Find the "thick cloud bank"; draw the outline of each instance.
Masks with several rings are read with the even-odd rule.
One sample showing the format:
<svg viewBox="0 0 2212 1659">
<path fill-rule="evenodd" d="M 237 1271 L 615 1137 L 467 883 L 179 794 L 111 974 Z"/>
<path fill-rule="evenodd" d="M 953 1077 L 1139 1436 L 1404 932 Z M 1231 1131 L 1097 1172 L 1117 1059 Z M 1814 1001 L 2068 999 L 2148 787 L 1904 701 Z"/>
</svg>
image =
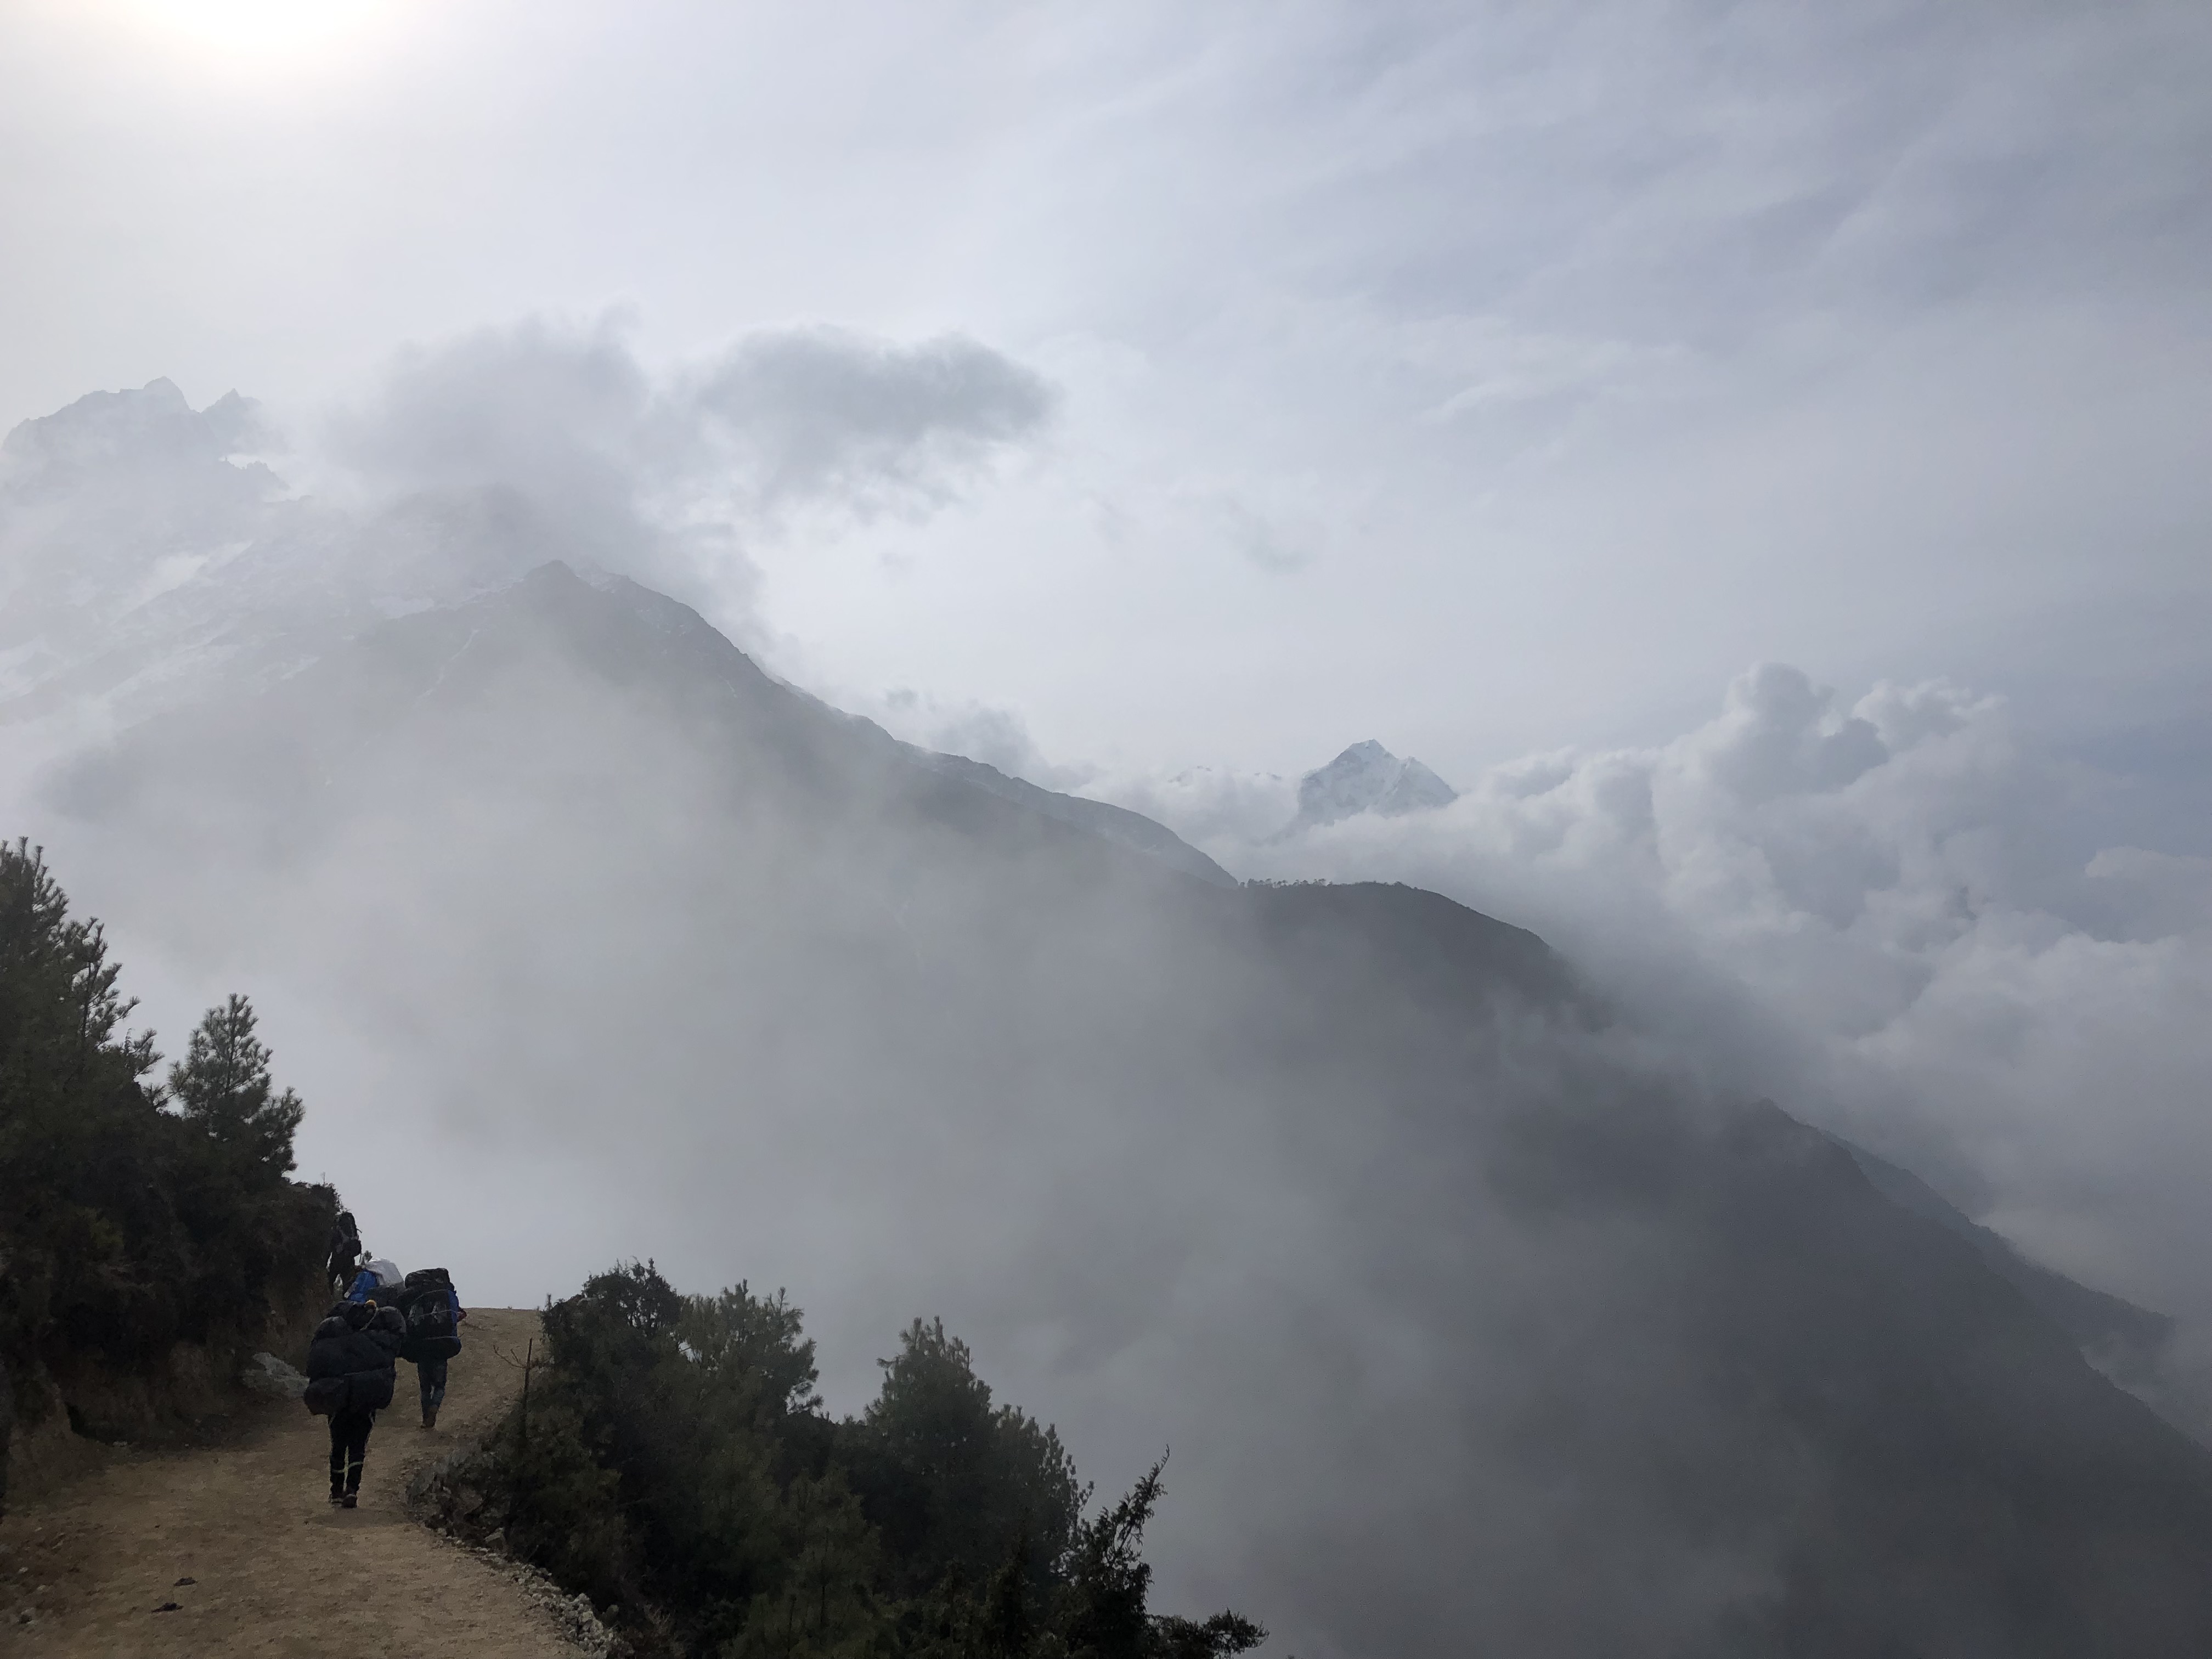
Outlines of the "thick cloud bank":
<svg viewBox="0 0 2212 1659">
<path fill-rule="evenodd" d="M 1656 749 L 1541 755 L 1494 769 L 1441 809 L 1300 824 L 1297 781 L 1225 770 L 1161 779 L 1093 778 L 1087 791 L 1152 814 L 1241 874 L 1388 876 L 1434 887 L 1551 937 L 1730 1086 L 1766 1092 L 1901 1158 L 2033 1253 L 2081 1277 L 2201 1321 L 2210 1309 L 2196 1267 L 2212 1239 L 2191 1176 L 2212 1164 L 2203 1085 L 2212 1053 L 2201 1017 L 2212 981 L 2212 864 L 2106 841 L 2098 824 L 2112 782 L 2055 760 L 1997 700 L 1939 684 L 1878 687 L 1850 708 L 1791 669 L 1767 666 L 1738 681 L 1711 721 Z M 227 683 L 276 680 L 382 617 L 468 598 L 555 556 L 624 573 L 696 600 L 740 639 L 757 626 L 749 543 L 834 517 L 929 511 L 1050 419 L 1052 391 L 1022 366 L 958 337 L 901 344 L 823 328 L 765 331 L 665 373 L 648 370 L 613 332 L 528 322 L 405 355 L 305 453 L 276 454 L 267 421 L 234 395 L 196 412 L 169 383 L 92 397 L 10 434 L 0 456 L 0 568 L 13 784 L 40 755 Z M 896 694 L 872 710 L 904 734 L 1065 788 L 1086 775 L 1043 763 L 1018 720 L 980 705 L 943 706 L 924 691 Z"/>
<path fill-rule="evenodd" d="M 378 491 L 506 489 L 531 501 L 575 551 L 624 571 L 657 562 L 691 585 L 721 575 L 713 544 L 811 507 L 866 514 L 923 507 L 943 501 L 998 447 L 1033 434 L 1051 411 L 1052 392 L 1032 372 L 974 342 L 952 335 L 903 345 L 828 326 L 766 331 L 742 338 L 721 354 L 652 375 L 611 330 L 584 331 L 535 321 L 402 355 L 375 396 L 334 422 L 335 457 Z M 696 539 L 694 568 L 658 543 Z"/>
<path fill-rule="evenodd" d="M 1904 1156 L 2028 1251 L 2081 1277 L 2199 1320 L 2212 1313 L 2200 1266 L 2212 1253 L 2201 1174 L 2212 1165 L 2212 860 L 2096 843 L 2102 779 L 2055 760 L 2016 727 L 2003 701 L 1941 683 L 1878 686 L 1852 703 L 1787 666 L 1765 665 L 1735 681 L 1711 720 L 1657 748 L 1537 755 L 1492 770 L 1450 806 L 1408 817 L 1364 815 L 1280 841 L 1270 837 L 1296 810 L 1286 781 L 1222 772 L 1094 786 L 1096 792 L 1158 816 L 1240 874 L 1392 878 L 1431 886 L 1544 933 L 1729 1077 Z"/>
</svg>

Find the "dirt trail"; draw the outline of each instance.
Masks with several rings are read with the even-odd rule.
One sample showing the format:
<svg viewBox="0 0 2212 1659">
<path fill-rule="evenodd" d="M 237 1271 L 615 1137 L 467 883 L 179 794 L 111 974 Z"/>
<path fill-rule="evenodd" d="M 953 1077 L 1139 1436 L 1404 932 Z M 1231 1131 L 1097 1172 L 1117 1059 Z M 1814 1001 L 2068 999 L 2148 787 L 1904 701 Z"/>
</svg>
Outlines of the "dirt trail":
<svg viewBox="0 0 2212 1659">
<path fill-rule="evenodd" d="M 327 1505 L 327 1426 L 292 1402 L 255 1407 L 240 1437 L 216 1449 L 179 1452 L 116 1451 L 104 1467 L 0 1522 L 0 1652 L 74 1659 L 138 1659 L 142 1656 L 315 1655 L 315 1659 L 519 1658 L 580 1653 L 533 1595 L 498 1564 L 457 1547 L 406 1518 L 402 1503 L 407 1474 L 495 1419 L 518 1376 L 493 1353 L 494 1346 L 518 1352 L 538 1328 L 535 1312 L 471 1310 L 436 1431 L 420 1427 L 413 1366 L 402 1363 L 393 1407 L 378 1414 L 358 1509 L 347 1512 Z"/>
</svg>

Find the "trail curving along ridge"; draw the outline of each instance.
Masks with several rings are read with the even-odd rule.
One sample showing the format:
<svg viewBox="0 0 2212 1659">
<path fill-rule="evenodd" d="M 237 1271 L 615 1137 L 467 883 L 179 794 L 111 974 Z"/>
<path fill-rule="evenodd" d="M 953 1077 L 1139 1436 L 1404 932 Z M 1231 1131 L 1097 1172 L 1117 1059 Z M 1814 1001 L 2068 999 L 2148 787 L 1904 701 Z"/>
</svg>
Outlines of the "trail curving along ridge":
<svg viewBox="0 0 2212 1659">
<path fill-rule="evenodd" d="M 534 1311 L 472 1309 L 437 1430 L 423 1431 L 416 1416 L 412 1366 L 402 1364 L 394 1407 L 379 1414 L 358 1510 L 337 1510 L 327 1505 L 325 1422 L 289 1402 L 252 1406 L 243 1434 L 218 1448 L 174 1451 L 119 1450 L 64 1489 L 11 1509 L 0 1531 L 0 1653 L 66 1659 L 139 1659 L 143 1656 L 317 1656 L 317 1659 L 404 1659 L 410 1655 L 466 1654 L 473 1659 L 547 1659 L 586 1652 L 563 1633 L 544 1598 L 499 1563 L 457 1547 L 407 1517 L 403 1494 L 411 1469 L 467 1442 L 503 1412 L 520 1380 L 493 1350 L 519 1351 L 538 1330 Z"/>
</svg>

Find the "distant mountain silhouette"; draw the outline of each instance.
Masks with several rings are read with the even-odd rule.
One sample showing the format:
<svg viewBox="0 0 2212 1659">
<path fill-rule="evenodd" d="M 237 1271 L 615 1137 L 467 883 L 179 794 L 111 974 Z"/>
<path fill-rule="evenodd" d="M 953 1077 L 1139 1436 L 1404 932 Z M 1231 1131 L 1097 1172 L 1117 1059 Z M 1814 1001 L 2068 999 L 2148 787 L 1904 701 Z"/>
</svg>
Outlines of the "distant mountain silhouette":
<svg viewBox="0 0 2212 1659">
<path fill-rule="evenodd" d="M 1844 1148 L 1765 1102 L 1715 1100 L 1648 1063 L 1565 963 L 1532 934 L 1404 886 L 1238 885 L 1157 824 L 908 746 L 776 682 L 685 607 L 631 584 L 550 567 L 474 602 L 391 620 L 270 690 L 157 718 L 69 775 L 61 798 L 110 859 L 108 909 L 243 950 L 238 915 L 283 933 L 289 973 L 343 996 L 546 1138 L 568 1133 L 673 1182 L 707 1133 L 739 1134 L 722 1203 L 784 1190 L 826 1243 L 881 1215 L 884 1254 L 941 1258 L 981 1302 L 1061 1333 L 1064 1382 L 1131 1376 L 1184 1405 L 1205 1571 L 1271 1625 L 1325 1651 L 2134 1656 L 2212 1652 L 2212 1460 L 2085 1361 L 2073 1292 L 1919 1199 L 1902 1171 Z M 1317 812 L 1411 810 L 1450 793 L 1426 770 L 1362 744 L 1315 797 Z"/>
</svg>

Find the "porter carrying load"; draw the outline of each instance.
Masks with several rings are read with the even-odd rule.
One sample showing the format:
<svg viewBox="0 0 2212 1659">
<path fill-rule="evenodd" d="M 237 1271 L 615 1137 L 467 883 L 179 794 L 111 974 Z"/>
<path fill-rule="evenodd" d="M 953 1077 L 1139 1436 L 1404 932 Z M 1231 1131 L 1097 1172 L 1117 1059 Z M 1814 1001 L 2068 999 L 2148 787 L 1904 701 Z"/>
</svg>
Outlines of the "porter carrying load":
<svg viewBox="0 0 2212 1659">
<path fill-rule="evenodd" d="M 459 1325 L 466 1316 L 446 1268 L 426 1268 L 410 1273 L 398 1294 L 405 1315 L 406 1339 L 401 1353 L 417 1367 L 422 1427 L 434 1430 L 448 1380 L 448 1362 L 462 1350 Z"/>
<path fill-rule="evenodd" d="M 426 1268 L 409 1273 L 396 1301 L 406 1317 L 406 1337 L 401 1357 L 419 1364 L 426 1360 L 447 1360 L 459 1353 L 462 1346 L 459 1334 L 459 1304 L 447 1269 Z"/>
</svg>

